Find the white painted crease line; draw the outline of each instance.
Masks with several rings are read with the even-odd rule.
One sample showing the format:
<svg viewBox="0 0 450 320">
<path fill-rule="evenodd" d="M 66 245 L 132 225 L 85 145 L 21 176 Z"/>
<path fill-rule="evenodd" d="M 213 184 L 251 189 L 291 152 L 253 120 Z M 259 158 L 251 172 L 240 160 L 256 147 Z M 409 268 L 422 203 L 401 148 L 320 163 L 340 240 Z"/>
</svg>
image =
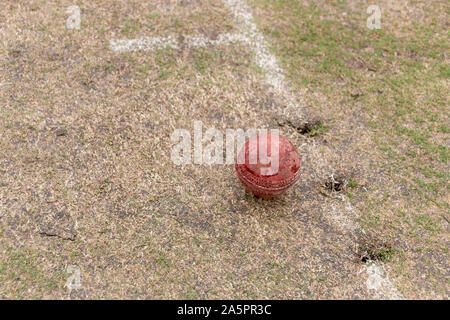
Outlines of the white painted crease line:
<svg viewBox="0 0 450 320">
<path fill-rule="evenodd" d="M 245 37 L 241 34 L 235 34 L 225 33 L 227 34 L 222 34 L 217 37 L 217 39 L 213 40 L 202 37 L 192 36 L 186 36 L 184 40 L 185 45 L 190 48 L 195 47 L 202 47 L 210 45 L 214 46 L 219 45 L 227 45 L 232 43 L 241 42 L 245 42 Z"/>
<path fill-rule="evenodd" d="M 270 53 L 268 45 L 254 22 L 251 11 L 245 0 L 223 0 L 225 4 L 229 7 L 236 21 L 241 28 L 241 32 L 245 35 L 245 42 L 253 49 L 256 59 L 257 65 L 265 71 L 267 83 L 272 86 L 274 90 L 286 100 L 288 112 L 300 113 L 302 111 L 293 98 L 290 89 L 286 84 L 283 72 L 279 65 L 278 59 Z M 370 291 L 374 290 L 376 298 L 385 299 L 404 299 L 391 282 L 381 266 L 371 263 L 365 265 L 361 272 L 365 270 L 368 277 L 366 283 L 367 289 Z M 337 212 L 336 208 L 332 206 L 332 215 L 335 221 L 343 229 L 352 232 L 358 228 L 357 224 L 348 216 L 342 213 Z M 355 209 L 348 202 L 345 209 L 348 213 Z"/>
<path fill-rule="evenodd" d="M 304 111 L 298 104 L 295 99 L 291 89 L 286 83 L 285 75 L 276 56 L 270 53 L 269 47 L 263 35 L 259 30 L 254 21 L 252 13 L 245 0 L 223 0 L 226 6 L 228 6 L 246 39 L 246 43 L 253 49 L 255 56 L 255 62 L 264 71 L 266 83 L 271 86 L 273 91 L 284 99 L 286 106 L 283 110 L 275 110 L 278 112 L 299 117 L 301 117 Z M 296 96 L 299 96 L 298 91 Z"/>
<path fill-rule="evenodd" d="M 182 47 L 192 48 L 201 47 L 221 45 L 226 45 L 238 42 L 246 42 L 246 38 L 244 35 L 240 34 L 225 33 L 218 36 L 217 39 L 209 39 L 205 37 L 188 35 L 180 37 L 177 40 L 174 36 L 160 37 L 143 37 L 135 39 L 114 39 L 110 40 L 110 49 L 116 52 L 146 51 L 169 48 L 172 49 L 179 49 Z"/>
<path fill-rule="evenodd" d="M 329 211 L 329 215 L 332 220 L 333 220 L 335 224 L 339 225 L 342 229 L 344 231 L 353 232 L 357 230 L 358 226 L 350 216 L 350 212 L 354 210 L 350 203 L 347 203 L 345 210 L 347 212 L 343 212 L 343 210 L 338 210 L 335 205 L 331 205 L 331 210 Z"/>
<path fill-rule="evenodd" d="M 372 261 L 369 261 L 360 269 L 359 274 L 364 272 L 367 277 L 366 284 L 368 291 L 373 293 L 376 299 L 403 300 L 404 298 L 390 280 L 384 267 L 382 264 L 376 264 Z M 341 211 L 337 209 L 334 205 L 331 205 L 331 210 L 328 212 L 331 218 L 343 231 L 354 232 L 358 229 L 358 225 L 351 217 L 351 213 L 356 209 L 347 201 L 345 205 L 345 210 Z"/>
<path fill-rule="evenodd" d="M 225 4 L 229 7 L 235 19 L 241 27 L 241 31 L 246 37 L 246 43 L 254 50 L 257 65 L 265 71 L 266 75 L 266 79 L 269 84 L 273 86 L 276 90 L 280 90 L 284 89 L 284 82 L 285 78 L 282 70 L 279 65 L 278 60 L 275 56 L 270 53 L 264 37 L 259 31 L 257 26 L 253 21 L 253 16 L 245 1 L 239 0 L 224 0 Z"/>
<path fill-rule="evenodd" d="M 110 40 L 110 49 L 116 52 L 141 51 L 140 50 L 146 51 L 150 50 L 170 48 L 178 48 L 178 42 L 171 36 L 166 37 L 143 37 L 136 39 L 114 39 Z"/>
<path fill-rule="evenodd" d="M 404 299 L 397 289 L 392 283 L 382 265 L 377 265 L 373 263 L 367 263 L 362 271 L 366 271 L 367 276 L 366 285 L 369 290 L 374 290 L 375 294 L 378 299 L 385 299 L 400 300 Z"/>
</svg>

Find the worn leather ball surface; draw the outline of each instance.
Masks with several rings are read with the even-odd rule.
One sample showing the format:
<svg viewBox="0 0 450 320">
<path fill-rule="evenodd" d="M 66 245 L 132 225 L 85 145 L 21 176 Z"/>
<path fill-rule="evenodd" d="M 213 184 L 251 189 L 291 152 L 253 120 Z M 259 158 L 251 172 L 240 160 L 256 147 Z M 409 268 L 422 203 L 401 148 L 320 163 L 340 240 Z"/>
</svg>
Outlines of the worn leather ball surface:
<svg viewBox="0 0 450 320">
<path fill-rule="evenodd" d="M 298 181 L 300 174 L 300 158 L 296 149 L 288 139 L 281 135 L 278 135 L 278 149 L 276 139 L 269 133 L 266 135 L 257 135 L 250 137 L 241 150 L 236 161 L 235 167 L 239 178 L 243 185 L 251 192 L 257 196 L 264 198 L 270 198 L 278 196 L 294 185 Z M 278 156 L 278 166 L 272 164 L 271 160 L 275 157 Z M 259 152 L 260 147 L 267 151 L 260 157 Z M 272 156 L 272 143 L 274 147 L 275 152 Z"/>
</svg>

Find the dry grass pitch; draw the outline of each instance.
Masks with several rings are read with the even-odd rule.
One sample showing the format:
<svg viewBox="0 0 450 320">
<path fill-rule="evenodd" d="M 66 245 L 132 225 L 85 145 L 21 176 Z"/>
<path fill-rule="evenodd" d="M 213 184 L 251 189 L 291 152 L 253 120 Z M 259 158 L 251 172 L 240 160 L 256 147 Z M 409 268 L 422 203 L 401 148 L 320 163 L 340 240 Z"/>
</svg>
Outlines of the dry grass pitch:
<svg viewBox="0 0 450 320">
<path fill-rule="evenodd" d="M 268 89 L 266 72 L 255 62 L 253 48 L 245 43 L 116 53 L 110 49 L 109 40 L 173 36 L 181 45 L 186 34 L 215 40 L 220 34 L 241 32 L 225 0 L 98 1 L 0 1 L 0 298 L 89 299 L 125 298 L 140 299 L 268 298 L 299 299 L 448 298 L 449 284 L 449 87 L 448 26 L 450 6 L 447 1 L 377 1 L 382 10 L 381 30 L 369 30 L 366 26 L 368 1 L 286 1 L 248 0 L 248 5 L 272 55 L 278 57 L 299 112 L 283 115 L 285 96 Z M 298 184 L 277 200 L 261 200 L 244 191 L 231 165 L 174 165 L 171 160 L 171 132 L 182 127 L 192 132 L 194 120 L 202 121 L 205 130 L 212 126 L 224 132 L 228 128 L 278 128 L 297 148 L 302 157 L 302 175 Z M 67 8 L 75 4 L 81 8 L 81 30 L 66 29 Z M 81 272 L 81 289 L 67 289 L 68 265 L 77 265 Z"/>
</svg>

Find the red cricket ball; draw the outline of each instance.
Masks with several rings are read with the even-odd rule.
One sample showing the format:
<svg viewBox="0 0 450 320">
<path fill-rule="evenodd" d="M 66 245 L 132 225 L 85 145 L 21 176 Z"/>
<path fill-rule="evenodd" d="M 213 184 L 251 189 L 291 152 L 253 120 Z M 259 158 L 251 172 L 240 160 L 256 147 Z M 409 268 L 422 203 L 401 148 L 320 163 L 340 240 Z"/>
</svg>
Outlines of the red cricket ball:
<svg viewBox="0 0 450 320">
<path fill-rule="evenodd" d="M 236 161 L 235 166 L 239 179 L 246 188 L 255 195 L 264 198 L 271 198 L 280 195 L 292 186 L 298 181 L 300 174 L 300 158 L 298 152 L 290 141 L 282 135 L 267 134 L 260 134 L 250 137 L 241 150 Z"/>
</svg>

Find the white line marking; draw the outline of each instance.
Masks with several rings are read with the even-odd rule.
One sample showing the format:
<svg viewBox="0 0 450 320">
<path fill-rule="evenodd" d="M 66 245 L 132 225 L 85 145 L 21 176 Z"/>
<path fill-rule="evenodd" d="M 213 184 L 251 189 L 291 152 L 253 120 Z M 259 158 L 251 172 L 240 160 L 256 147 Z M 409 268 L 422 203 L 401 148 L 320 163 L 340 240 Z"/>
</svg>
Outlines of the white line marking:
<svg viewBox="0 0 450 320">
<path fill-rule="evenodd" d="M 368 263 L 364 268 L 368 277 L 366 281 L 366 285 L 369 290 L 375 290 L 375 296 L 379 299 L 383 299 L 400 300 L 404 299 L 402 296 L 391 282 L 387 274 L 382 265 L 377 265 L 373 263 Z"/>
<path fill-rule="evenodd" d="M 294 95 L 286 80 L 282 69 L 276 56 L 270 53 L 269 47 L 263 35 L 259 30 L 254 21 L 252 13 L 245 0 L 222 0 L 230 9 L 241 31 L 246 37 L 246 43 L 254 50 L 256 64 L 264 71 L 266 83 L 269 84 L 273 92 L 283 97 L 286 106 L 281 110 L 273 110 L 286 116 L 300 118 L 304 117 L 304 109 L 300 107 L 296 100 L 304 95 L 297 90 L 296 94 Z"/>
<path fill-rule="evenodd" d="M 176 40 L 173 36 L 161 37 L 143 37 L 135 39 L 116 39 L 110 40 L 110 49 L 116 52 L 148 51 L 152 50 L 169 48 L 174 49 L 179 49 L 182 47 L 192 48 L 201 47 L 221 45 L 227 45 L 231 43 L 242 42 L 246 42 L 246 37 L 241 34 L 234 34 L 226 33 L 218 36 L 217 39 L 210 39 L 200 36 L 192 36 L 188 35 L 180 37 Z"/>
<path fill-rule="evenodd" d="M 230 9 L 237 23 L 239 24 L 241 31 L 247 38 L 245 42 L 249 44 L 253 50 L 256 57 L 256 63 L 265 71 L 267 83 L 272 86 L 274 90 L 284 98 L 287 104 L 285 112 L 293 113 L 298 115 L 302 110 L 293 97 L 291 89 L 285 84 L 285 77 L 276 57 L 270 53 L 269 48 L 264 37 L 260 32 L 254 22 L 252 13 L 245 0 L 222 0 Z M 372 263 L 364 265 L 368 277 L 366 284 L 369 291 L 374 290 L 376 298 L 403 299 L 396 288 L 384 274 L 382 267 L 376 265 Z M 347 214 L 337 212 L 336 208 L 332 205 L 332 217 L 345 231 L 352 232 L 358 228 L 357 224 L 350 218 L 350 213 L 355 210 L 348 202 L 345 209 Z"/>
<path fill-rule="evenodd" d="M 146 51 L 150 50 L 170 48 L 177 48 L 178 44 L 176 40 L 171 36 L 166 37 L 144 37 L 136 39 L 116 39 L 110 40 L 110 49 L 116 52 L 121 52 L 138 51 L 142 50 Z"/>
<path fill-rule="evenodd" d="M 267 82 L 274 87 L 277 91 L 284 90 L 284 82 L 285 78 L 282 70 L 279 65 L 278 60 L 275 56 L 270 53 L 264 37 L 259 31 L 257 26 L 253 21 L 253 16 L 245 1 L 235 0 L 224 0 L 225 4 L 229 7 L 235 19 L 240 26 L 241 31 L 246 37 L 246 43 L 254 50 L 257 65 L 265 71 Z"/>
</svg>

